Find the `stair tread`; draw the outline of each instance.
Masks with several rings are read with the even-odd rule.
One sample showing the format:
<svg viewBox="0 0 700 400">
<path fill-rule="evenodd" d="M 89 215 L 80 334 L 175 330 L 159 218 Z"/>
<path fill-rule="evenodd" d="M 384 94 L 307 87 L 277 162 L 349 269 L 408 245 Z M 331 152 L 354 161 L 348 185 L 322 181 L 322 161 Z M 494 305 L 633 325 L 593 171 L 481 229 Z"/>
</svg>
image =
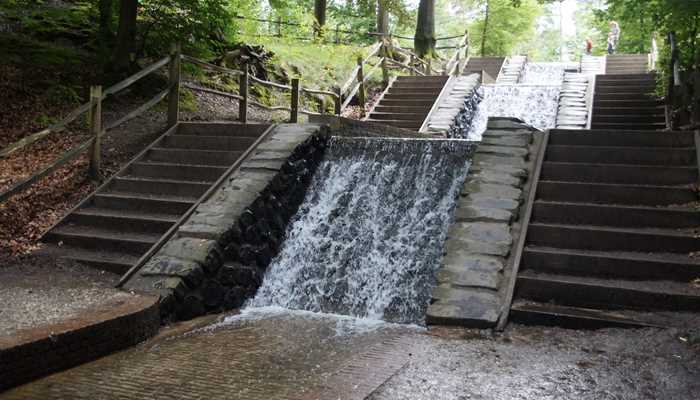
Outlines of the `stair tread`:
<svg viewBox="0 0 700 400">
<path fill-rule="evenodd" d="M 678 185 L 650 185 L 646 184 L 620 183 L 591 182 L 563 181 L 542 179 L 538 182 L 545 183 L 553 184 L 572 185 L 593 186 L 612 187 L 633 187 L 638 188 L 661 189 L 690 189 L 690 184 Z"/>
<path fill-rule="evenodd" d="M 592 322 L 599 322 L 606 325 L 610 324 L 633 327 L 650 327 L 663 328 L 675 325 L 668 317 L 657 318 L 658 313 L 642 313 L 638 311 L 628 310 L 605 310 L 581 307 L 568 306 L 550 303 L 542 303 L 519 299 L 514 301 L 511 307 L 511 312 L 515 313 L 542 314 L 551 315 L 559 319 L 564 318 L 572 318 Z"/>
<path fill-rule="evenodd" d="M 135 182 L 152 183 L 169 183 L 173 184 L 194 185 L 210 186 L 210 184 L 201 182 L 193 181 L 182 180 L 161 178 L 145 177 L 126 175 L 122 176 L 118 176 L 114 177 L 115 180 L 119 180 Z"/>
<path fill-rule="evenodd" d="M 155 151 L 178 152 L 187 152 L 206 153 L 223 154 L 240 153 L 240 154 L 244 153 L 243 151 L 225 150 L 218 150 L 196 149 L 177 148 L 169 147 L 153 147 L 149 150 Z"/>
<path fill-rule="evenodd" d="M 154 243 L 163 235 L 159 234 L 140 232 L 128 232 L 101 227 L 81 225 L 68 222 L 58 226 L 51 231 L 52 234 L 63 236 L 67 236 L 91 238 L 111 239 L 120 241 L 146 243 Z"/>
<path fill-rule="evenodd" d="M 126 209 L 117 210 L 113 209 L 93 207 L 87 207 L 75 210 L 72 214 L 77 215 L 110 217 L 123 218 L 147 221 L 154 221 L 175 223 L 179 219 L 179 215 L 171 214 L 161 214 L 149 213 Z"/>
<path fill-rule="evenodd" d="M 132 165 L 154 165 L 168 167 L 176 167 L 199 168 L 208 168 L 219 169 L 223 171 L 227 170 L 228 168 L 224 166 L 209 165 L 203 164 L 196 164 L 176 163 L 164 162 L 158 161 L 140 160 L 131 164 Z"/>
<path fill-rule="evenodd" d="M 131 254 L 111 251 L 106 251 L 103 249 L 90 249 L 71 246 L 59 246 L 55 244 L 47 244 L 43 251 L 52 252 L 59 252 L 61 257 L 82 261 L 103 262 L 122 265 L 128 267 L 129 267 L 136 263 L 139 257 Z"/>
<path fill-rule="evenodd" d="M 172 202 L 187 203 L 194 204 L 197 198 L 191 197 L 174 196 L 164 195 L 157 195 L 153 194 L 139 193 L 110 191 L 108 192 L 100 192 L 95 194 L 95 196 L 109 197 L 114 198 L 121 199 L 132 199 L 155 200 L 159 201 Z"/>
<path fill-rule="evenodd" d="M 577 162 L 546 161 L 544 161 L 544 164 L 557 165 L 571 165 L 592 167 L 596 166 L 608 168 L 614 167 L 627 168 L 654 169 L 671 169 L 680 171 L 681 170 L 697 170 L 697 166 L 678 166 L 656 165 L 635 164 L 601 163 Z"/>
<path fill-rule="evenodd" d="M 697 234 L 692 231 L 694 230 L 685 228 L 681 229 L 657 228 L 649 227 L 639 228 L 621 227 L 598 225 L 566 224 L 546 223 L 536 222 L 532 221 L 529 226 L 536 227 L 542 227 L 567 229 L 608 232 L 626 234 L 624 233 L 646 235 L 659 235 L 683 238 L 697 238 Z"/>
<path fill-rule="evenodd" d="M 661 264 L 672 264 L 687 265 L 691 268 L 698 267 L 698 273 L 700 273 L 700 258 L 695 258 L 685 254 L 675 253 L 654 253 L 621 251 L 609 251 L 582 249 L 576 249 L 558 248 L 543 246 L 526 245 L 523 251 L 528 252 L 548 253 L 559 255 L 572 255 L 594 257 L 607 258 L 619 260 L 630 260 L 644 262 L 657 262 Z"/>
<path fill-rule="evenodd" d="M 625 209 L 643 211 L 663 211 L 683 213 L 690 215 L 694 214 L 700 216 L 700 211 L 692 205 L 666 206 L 655 206 L 633 205 L 612 204 L 584 202 L 562 201 L 557 201 L 537 199 L 534 203 L 541 204 L 563 205 L 574 206 L 581 206 L 597 208 Z"/>
<path fill-rule="evenodd" d="M 601 144 L 554 144 L 548 145 L 548 148 L 582 149 L 591 149 L 589 150 L 598 149 L 616 150 L 625 151 L 647 151 L 651 150 L 660 151 L 695 151 L 695 147 L 685 146 L 656 146 L 658 145 L 642 146 L 637 145 L 631 146 L 622 146 L 608 145 L 603 143 Z"/>
<path fill-rule="evenodd" d="M 700 298 L 700 288 L 689 282 L 685 283 L 672 281 L 644 280 L 608 279 L 583 276 L 556 274 L 529 270 L 522 270 L 518 275 L 518 280 L 525 279 L 537 281 L 545 281 L 564 284 L 572 284 L 582 286 L 592 286 L 613 289 L 622 289 L 648 293 L 658 293 L 671 295 L 695 297 Z"/>
</svg>

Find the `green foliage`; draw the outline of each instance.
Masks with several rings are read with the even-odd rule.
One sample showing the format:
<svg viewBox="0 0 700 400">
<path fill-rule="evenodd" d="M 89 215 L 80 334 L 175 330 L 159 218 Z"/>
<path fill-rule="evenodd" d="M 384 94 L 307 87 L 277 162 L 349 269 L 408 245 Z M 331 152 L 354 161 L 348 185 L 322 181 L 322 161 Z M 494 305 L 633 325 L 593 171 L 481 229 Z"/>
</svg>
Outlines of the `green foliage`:
<svg viewBox="0 0 700 400">
<path fill-rule="evenodd" d="M 484 55 L 509 55 L 523 50 L 517 47 L 534 35 L 537 18 L 542 15 L 543 9 L 542 5 L 535 0 L 522 0 L 518 6 L 514 7 L 511 0 L 465 0 L 466 4 L 471 4 L 474 9 L 484 9 L 488 1 L 489 11 L 488 25 L 486 24 Z M 485 15 L 481 14 L 475 22 L 469 25 L 471 48 L 472 54 L 480 54 L 482 40 L 484 36 Z"/>
<path fill-rule="evenodd" d="M 73 87 L 61 84 L 57 84 L 50 87 L 46 92 L 44 96 L 49 104 L 58 106 L 63 105 L 72 105 L 79 104 L 81 100 L 80 96 Z"/>
</svg>

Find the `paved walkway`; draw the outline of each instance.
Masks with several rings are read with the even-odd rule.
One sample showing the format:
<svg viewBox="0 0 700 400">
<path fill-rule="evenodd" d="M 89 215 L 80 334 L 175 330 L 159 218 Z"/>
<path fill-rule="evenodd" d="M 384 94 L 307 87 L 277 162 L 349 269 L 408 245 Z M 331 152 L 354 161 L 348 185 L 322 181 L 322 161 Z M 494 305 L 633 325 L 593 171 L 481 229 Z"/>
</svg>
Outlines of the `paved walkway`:
<svg viewBox="0 0 700 400">
<path fill-rule="evenodd" d="M 595 331 L 577 331 L 554 328 L 511 326 L 503 334 L 495 336 L 488 332 L 455 328 L 433 328 L 429 331 L 370 324 L 313 315 L 272 313 L 264 317 L 246 316 L 224 325 L 160 339 L 0 394 L 0 399 L 207 399 L 343 399 L 395 400 L 399 399 L 452 400 L 475 399 L 650 399 L 696 399 L 700 389 L 700 331 L 611 329 Z"/>
</svg>

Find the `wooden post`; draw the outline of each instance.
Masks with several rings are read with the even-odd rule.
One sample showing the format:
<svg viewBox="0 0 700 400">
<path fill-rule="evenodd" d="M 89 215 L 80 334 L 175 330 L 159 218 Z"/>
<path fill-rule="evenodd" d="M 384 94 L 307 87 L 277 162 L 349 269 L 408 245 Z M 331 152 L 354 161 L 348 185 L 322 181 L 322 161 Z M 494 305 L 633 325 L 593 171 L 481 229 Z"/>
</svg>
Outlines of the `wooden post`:
<svg viewBox="0 0 700 400">
<path fill-rule="evenodd" d="M 179 43 L 171 45 L 170 57 L 171 57 L 169 73 L 169 83 L 168 104 L 168 127 L 174 126 L 179 121 L 179 98 L 180 76 L 181 47 Z"/>
<path fill-rule="evenodd" d="M 409 70 L 411 76 L 414 76 L 415 74 L 414 70 L 413 69 L 414 63 L 415 65 L 415 60 L 413 55 L 411 53 L 410 57 L 409 66 L 411 67 Z"/>
<path fill-rule="evenodd" d="M 359 67 L 357 75 L 357 79 L 359 84 L 358 93 L 358 101 L 361 108 L 361 114 L 363 117 L 365 113 L 366 95 L 364 81 L 363 61 L 362 57 L 358 57 L 357 62 L 358 67 Z"/>
<path fill-rule="evenodd" d="M 692 71 L 692 89 L 691 100 L 692 98 L 691 107 L 691 123 L 697 127 L 700 123 L 700 53 L 696 53 L 696 58 L 695 67 Z"/>
<path fill-rule="evenodd" d="M 300 78 L 293 78 L 292 81 L 291 104 L 291 108 L 290 123 L 297 123 L 298 121 L 299 108 L 300 92 Z"/>
<path fill-rule="evenodd" d="M 334 98 L 334 111 L 336 115 L 341 115 L 342 109 L 341 111 L 342 103 L 342 93 L 339 87 L 337 94 L 337 98 Z"/>
<path fill-rule="evenodd" d="M 100 180 L 101 178 L 100 172 L 101 160 L 101 139 L 102 129 L 101 112 L 102 90 L 102 86 L 92 86 L 90 90 L 89 130 L 94 137 L 90 152 L 89 169 L 89 176 L 94 180 Z"/>
<path fill-rule="evenodd" d="M 277 37 L 282 37 L 282 27 L 281 29 L 282 23 L 280 15 L 279 17 L 278 15 L 276 23 L 277 25 Z"/>
<path fill-rule="evenodd" d="M 335 33 L 335 43 L 338 44 L 340 43 L 339 32 L 339 24 L 336 24 Z"/>
<path fill-rule="evenodd" d="M 247 123 L 247 115 L 249 92 L 249 65 L 246 59 L 243 64 L 243 74 L 240 75 L 239 86 L 239 93 L 242 98 L 239 102 L 239 121 L 244 124 Z"/>
<path fill-rule="evenodd" d="M 429 58 L 427 59 L 426 74 L 427 75 L 432 75 L 432 60 L 433 59 Z"/>
<path fill-rule="evenodd" d="M 460 58 L 461 52 L 461 48 L 459 48 L 457 53 L 456 56 L 455 75 L 455 76 L 459 76 L 461 72 L 460 70 L 461 66 L 461 56 Z"/>
<path fill-rule="evenodd" d="M 382 71 L 382 79 L 383 85 L 385 88 L 388 86 L 389 80 L 389 72 L 387 66 L 387 57 L 389 56 L 389 52 L 385 43 L 383 42 L 381 46 L 381 51 L 380 53 L 382 57 L 381 67 Z"/>
</svg>

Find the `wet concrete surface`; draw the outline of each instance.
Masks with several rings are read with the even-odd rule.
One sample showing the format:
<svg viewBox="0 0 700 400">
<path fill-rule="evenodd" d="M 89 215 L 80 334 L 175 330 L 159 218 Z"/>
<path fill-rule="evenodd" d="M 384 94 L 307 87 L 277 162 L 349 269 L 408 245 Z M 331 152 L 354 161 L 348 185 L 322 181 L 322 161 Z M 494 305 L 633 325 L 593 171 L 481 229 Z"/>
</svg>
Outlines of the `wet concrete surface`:
<svg viewBox="0 0 700 400">
<path fill-rule="evenodd" d="M 291 314 L 277 310 L 243 315 L 184 333 L 181 327 L 168 337 L 160 337 L 134 348 L 34 382 L 1 394 L 0 399 L 359 399 L 368 395 L 371 400 L 402 399 L 698 399 L 700 394 L 700 331 L 688 332 L 656 329 L 580 331 L 543 327 L 510 326 L 504 333 L 495 335 L 487 331 L 435 327 L 428 330 L 302 313 Z"/>
</svg>

